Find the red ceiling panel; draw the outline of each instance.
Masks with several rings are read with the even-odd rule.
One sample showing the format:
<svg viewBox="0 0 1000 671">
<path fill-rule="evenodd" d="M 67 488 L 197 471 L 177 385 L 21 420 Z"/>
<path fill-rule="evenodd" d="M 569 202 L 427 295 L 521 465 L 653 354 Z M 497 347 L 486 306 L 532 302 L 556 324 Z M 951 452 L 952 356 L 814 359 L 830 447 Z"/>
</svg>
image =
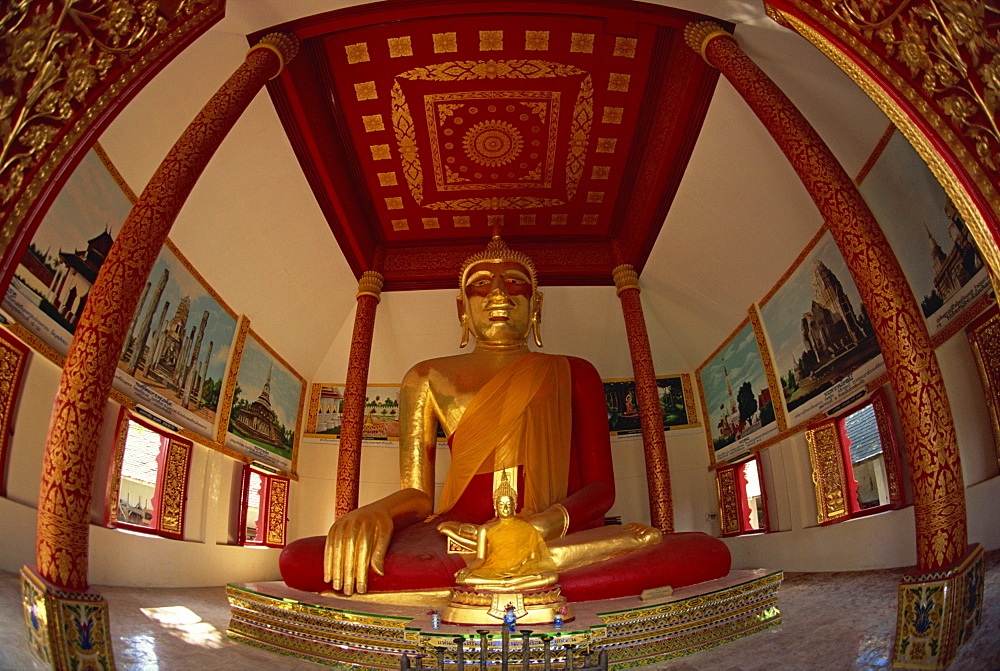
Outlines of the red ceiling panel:
<svg viewBox="0 0 1000 671">
<path fill-rule="evenodd" d="M 498 225 L 508 242 L 536 255 L 544 284 L 609 284 L 615 263 L 628 262 L 641 268 L 664 219 L 702 123 L 718 75 L 682 43 L 683 26 L 703 17 L 638 3 L 534 2 L 447 2 L 418 0 L 364 5 L 271 28 L 298 34 L 304 51 L 269 88 L 299 160 L 336 237 L 355 273 L 378 268 L 386 276 L 386 290 L 452 286 L 460 259 L 481 246 Z"/>
</svg>

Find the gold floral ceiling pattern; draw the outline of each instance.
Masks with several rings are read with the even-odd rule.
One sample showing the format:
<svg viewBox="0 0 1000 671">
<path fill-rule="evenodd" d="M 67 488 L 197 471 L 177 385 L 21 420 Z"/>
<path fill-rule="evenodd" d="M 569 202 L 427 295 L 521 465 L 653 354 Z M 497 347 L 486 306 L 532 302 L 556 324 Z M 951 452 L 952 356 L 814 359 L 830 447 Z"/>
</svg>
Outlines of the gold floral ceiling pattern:
<svg viewBox="0 0 1000 671">
<path fill-rule="evenodd" d="M 386 276 L 386 289 L 439 286 L 451 283 L 458 260 L 499 226 L 505 238 L 541 255 L 540 268 L 550 268 L 549 282 L 610 284 L 614 261 L 642 264 L 663 219 L 700 127 L 717 75 L 682 43 L 683 26 L 704 16 L 645 6 L 577 3 L 471 3 L 458 15 L 448 14 L 455 4 L 419 1 L 352 8 L 268 29 L 295 32 L 304 43 L 304 52 L 269 89 L 291 140 L 335 235 L 356 272 L 379 268 Z"/>
</svg>

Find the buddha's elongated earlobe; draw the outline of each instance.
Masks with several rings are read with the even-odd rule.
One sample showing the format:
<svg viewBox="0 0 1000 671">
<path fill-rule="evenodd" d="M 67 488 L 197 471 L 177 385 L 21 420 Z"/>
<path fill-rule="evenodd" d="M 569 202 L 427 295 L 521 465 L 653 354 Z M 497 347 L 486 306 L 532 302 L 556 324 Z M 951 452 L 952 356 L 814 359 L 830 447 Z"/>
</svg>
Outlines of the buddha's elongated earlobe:
<svg viewBox="0 0 1000 671">
<path fill-rule="evenodd" d="M 543 295 L 540 291 L 535 291 L 535 307 L 531 319 L 531 327 L 535 344 L 539 347 L 543 346 L 541 338 L 541 314 Z"/>
<path fill-rule="evenodd" d="M 459 320 L 462 328 L 462 334 L 460 344 L 460 348 L 463 348 L 467 346 L 469 341 L 469 332 L 470 330 L 468 317 L 463 304 L 463 300 L 461 295 L 456 297 Z"/>
</svg>

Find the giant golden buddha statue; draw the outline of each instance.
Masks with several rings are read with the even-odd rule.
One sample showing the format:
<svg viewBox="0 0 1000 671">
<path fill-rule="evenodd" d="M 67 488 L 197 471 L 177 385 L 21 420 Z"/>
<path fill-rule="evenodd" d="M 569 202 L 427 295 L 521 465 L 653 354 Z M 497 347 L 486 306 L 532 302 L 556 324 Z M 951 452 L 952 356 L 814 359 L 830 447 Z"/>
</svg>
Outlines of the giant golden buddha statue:
<svg viewBox="0 0 1000 671">
<path fill-rule="evenodd" d="M 279 564 L 287 585 L 307 591 L 335 590 L 346 594 L 452 587 L 467 562 L 455 547 L 475 548 L 478 529 L 494 516 L 493 492 L 504 477 L 514 486 L 518 518 L 530 523 L 545 541 L 565 596 L 572 601 L 635 595 L 647 588 L 693 584 L 728 574 L 731 559 L 724 543 L 702 533 L 668 534 L 644 525 L 604 526 L 604 517 L 614 501 L 615 491 L 604 389 L 595 367 L 579 358 L 538 353 L 528 349 L 529 334 L 539 347 L 542 299 L 533 263 L 527 256 L 509 249 L 496 235 L 484 251 L 467 259 L 461 271 L 458 313 L 463 332 L 462 346 L 475 339 L 473 352 L 419 362 L 405 375 L 400 394 L 400 490 L 340 517 L 325 536 L 302 539 L 285 547 Z M 434 509 L 436 440 L 439 425 L 448 438 L 452 460 L 438 504 Z"/>
</svg>

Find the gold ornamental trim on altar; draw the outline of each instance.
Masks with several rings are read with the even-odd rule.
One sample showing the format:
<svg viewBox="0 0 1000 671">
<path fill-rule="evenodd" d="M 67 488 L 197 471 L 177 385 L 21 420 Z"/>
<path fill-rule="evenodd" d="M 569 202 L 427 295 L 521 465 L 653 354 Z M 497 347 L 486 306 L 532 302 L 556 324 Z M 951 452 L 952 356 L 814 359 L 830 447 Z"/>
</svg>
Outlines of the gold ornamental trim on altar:
<svg viewBox="0 0 1000 671">
<path fill-rule="evenodd" d="M 902 26 L 906 36 L 899 46 L 901 63 L 916 73 L 924 71 L 936 47 L 930 44 L 930 35 L 940 36 L 948 46 L 955 39 L 950 30 L 920 28 L 915 7 L 904 7 L 877 23 L 861 25 L 855 17 L 856 0 L 827 3 L 832 8 L 824 13 L 803 0 L 788 0 L 806 16 L 836 38 L 840 44 L 849 45 L 861 59 L 886 79 L 939 136 L 966 170 L 991 207 L 996 218 L 1000 220 L 1000 194 L 994 182 L 1000 177 L 1000 156 L 996 153 L 1000 140 L 996 126 L 998 95 L 994 94 L 992 104 L 982 108 L 992 124 L 990 128 L 974 129 L 982 155 L 978 158 L 973 156 L 951 126 L 953 122 L 961 126 L 971 119 L 971 112 L 980 101 L 965 101 L 956 94 L 936 101 L 951 116 L 947 119 L 931 109 L 924 94 L 908 82 L 887 62 L 865 44 L 864 30 L 890 35 L 894 27 Z M 916 150 L 945 190 L 966 223 L 979 251 L 989 268 L 994 291 L 1000 287 L 1000 250 L 983 215 L 946 159 L 893 96 L 831 40 L 796 16 L 765 3 L 767 14 L 776 21 L 793 29 L 814 45 L 843 71 L 880 107 Z M 935 66 L 924 73 L 934 89 L 938 77 L 943 77 L 953 85 L 965 77 L 968 67 L 941 60 L 941 73 Z M 930 1 L 928 6 L 934 7 L 934 18 L 945 25 L 943 12 L 949 15 L 960 6 Z M 975 29 L 976 19 L 960 27 L 959 34 L 985 39 L 985 32 Z M 841 18 L 855 30 L 848 30 L 827 14 Z M 992 176 L 984 172 L 983 165 L 994 172 Z M 908 65 L 906 59 L 918 59 Z"/>
<path fill-rule="evenodd" d="M 486 591 L 457 587 L 452 590 L 448 604 L 444 609 L 441 616 L 443 622 L 451 624 L 468 625 L 502 625 L 508 608 L 513 608 L 517 625 L 540 624 L 551 624 L 559 611 L 563 613 L 564 622 L 568 622 L 575 618 L 572 607 L 562 595 L 558 585 L 552 588 L 519 592 Z"/>
</svg>

